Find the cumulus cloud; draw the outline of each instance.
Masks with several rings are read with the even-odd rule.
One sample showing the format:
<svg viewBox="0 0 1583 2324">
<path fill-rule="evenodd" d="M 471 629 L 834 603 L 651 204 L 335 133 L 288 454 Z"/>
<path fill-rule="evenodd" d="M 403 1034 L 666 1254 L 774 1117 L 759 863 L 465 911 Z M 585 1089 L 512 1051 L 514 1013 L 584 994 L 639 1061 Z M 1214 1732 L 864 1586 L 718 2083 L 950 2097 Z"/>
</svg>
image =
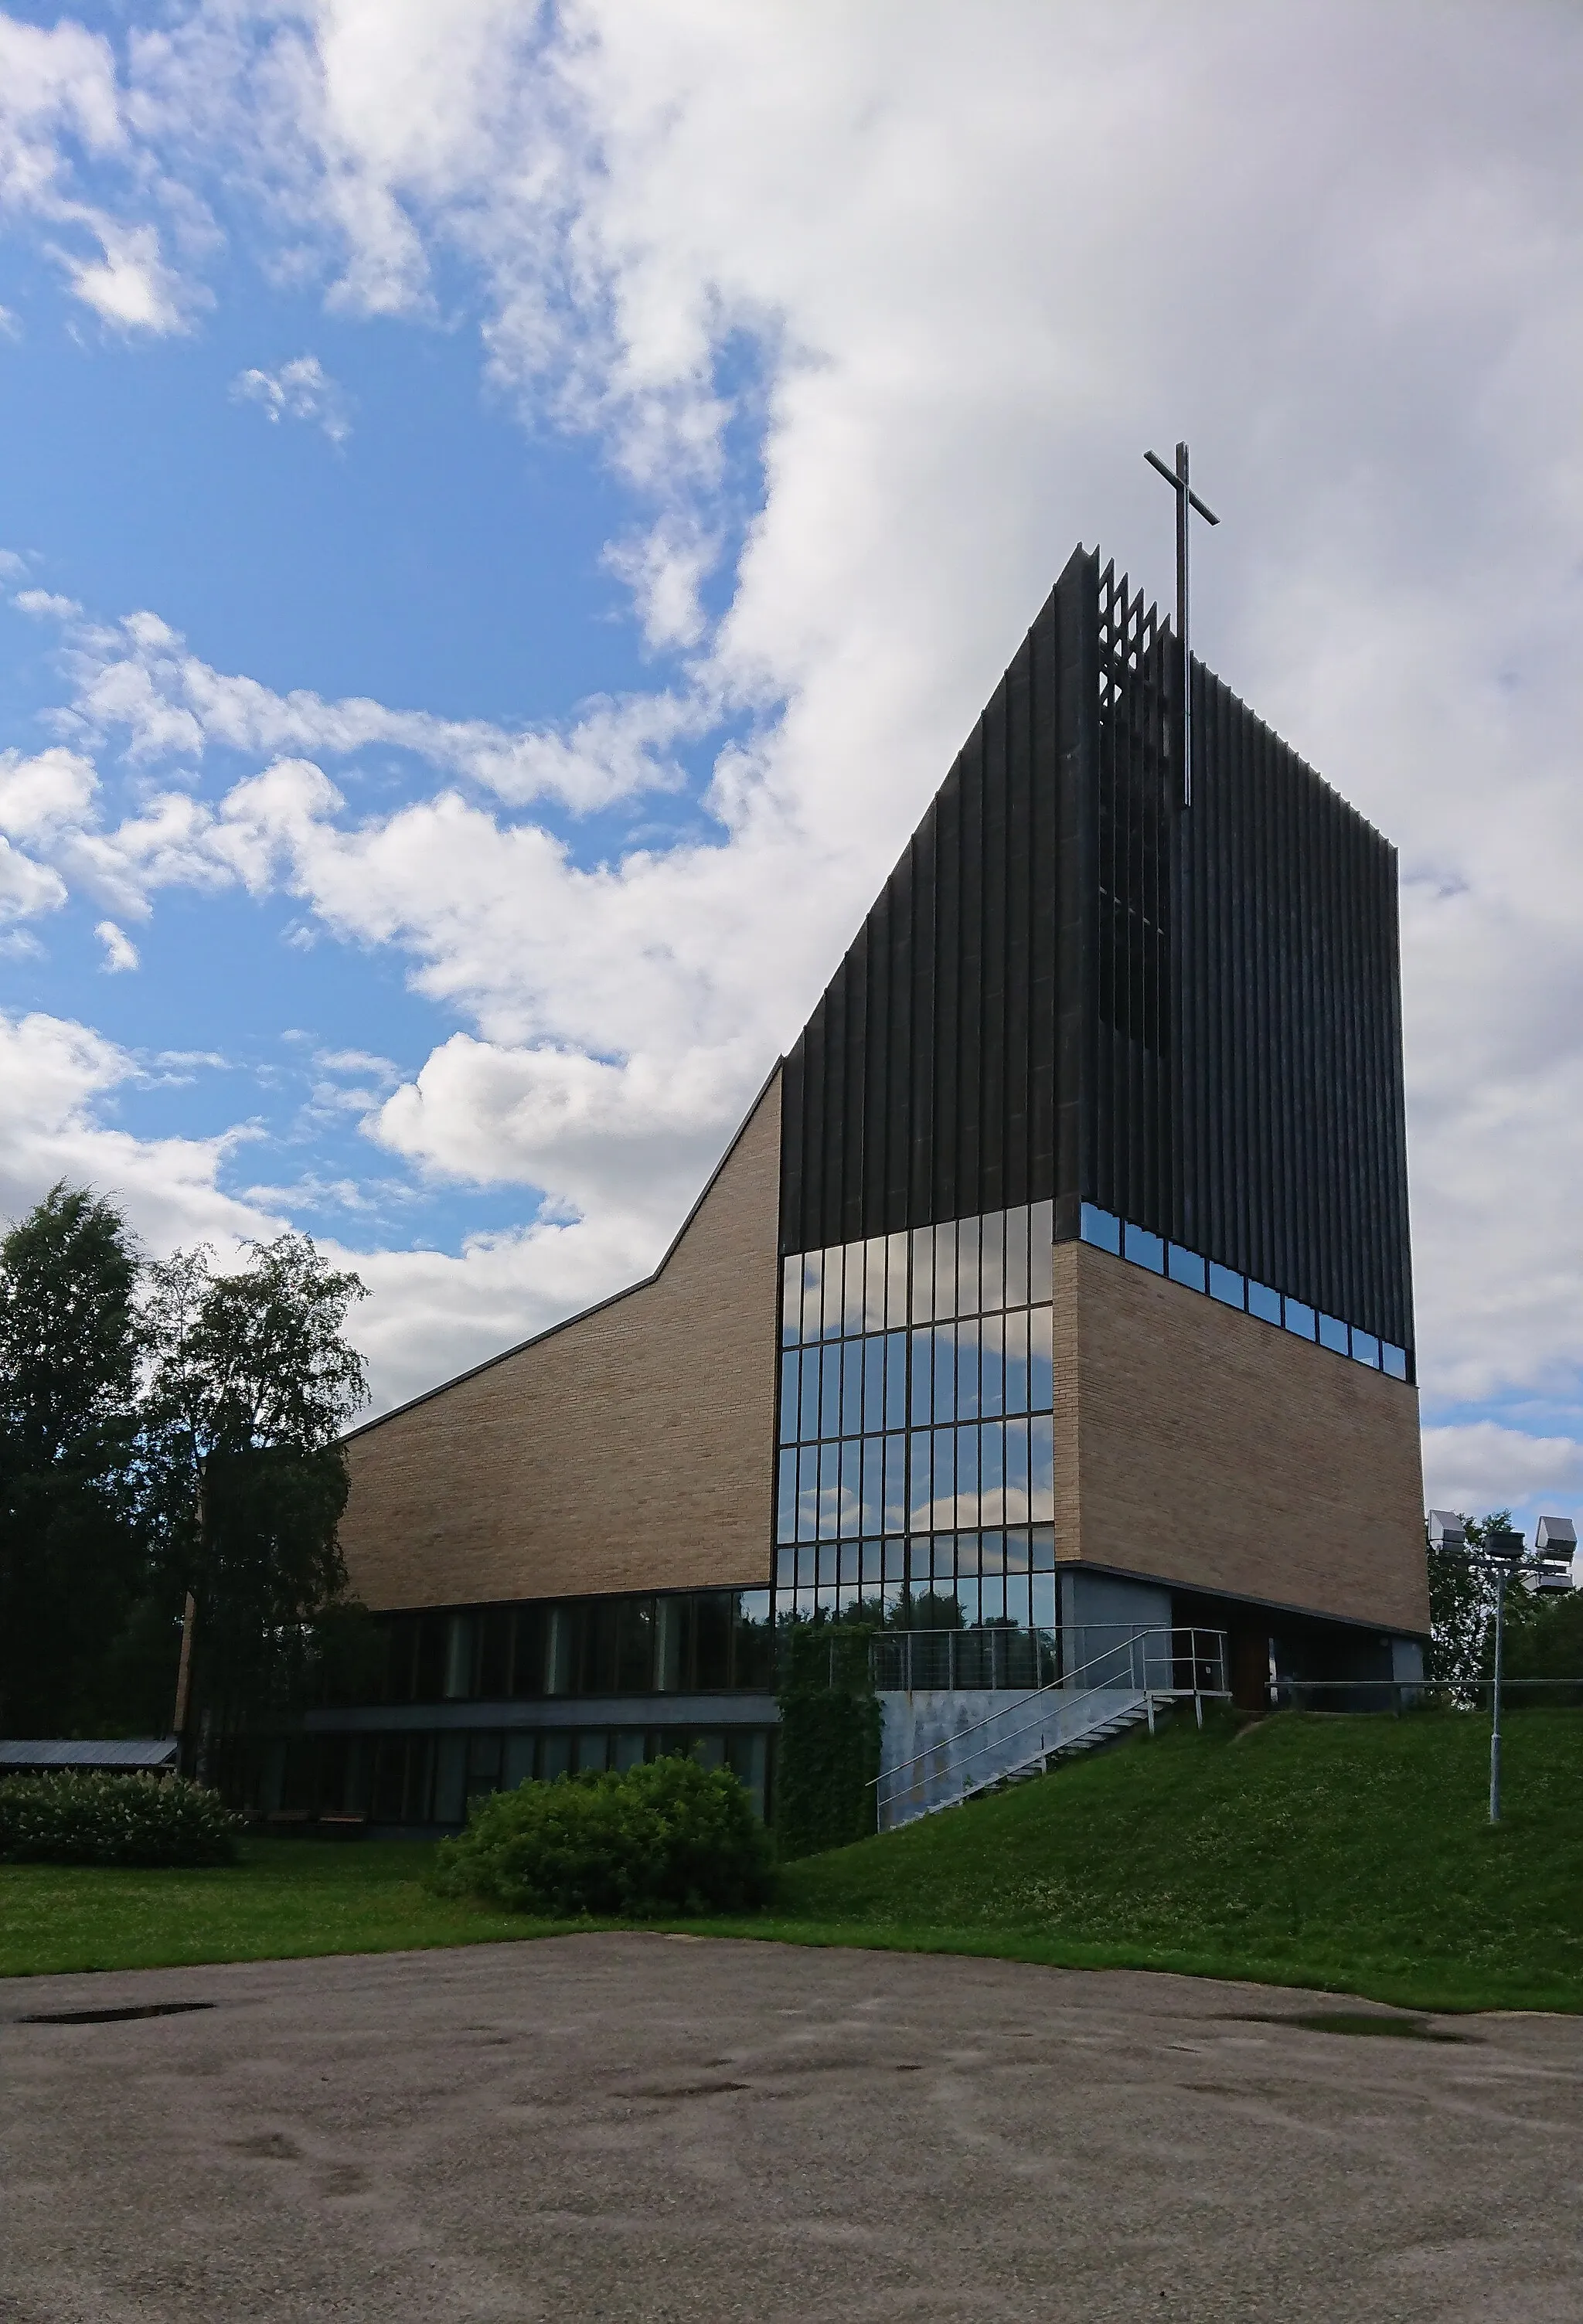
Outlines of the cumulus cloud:
<svg viewBox="0 0 1583 2324">
<path fill-rule="evenodd" d="M 278 423 L 282 417 L 314 424 L 338 447 L 352 433 L 345 390 L 326 374 L 316 357 L 306 355 L 285 363 L 276 374 L 256 367 L 245 370 L 232 382 L 232 399 L 259 405 L 272 423 Z"/>
<path fill-rule="evenodd" d="M 1583 1500 L 1583 1444 L 1569 1434 L 1537 1434 L 1489 1420 L 1451 1425 L 1431 1425 L 1424 1430 L 1426 1505 L 1478 1517 L 1496 1508 L 1510 1507 L 1527 1530 L 1538 1514 L 1578 1512 Z"/>
<path fill-rule="evenodd" d="M 0 751 L 0 832 L 15 840 L 37 839 L 70 826 L 79 825 L 91 815 L 97 788 L 97 771 L 89 759 L 59 746 L 27 758 L 15 750 Z"/>
<path fill-rule="evenodd" d="M 551 1208 L 588 1215 L 616 1208 L 657 1231 L 683 1209 L 713 1165 L 739 1117 L 744 1061 L 740 1053 L 685 1049 L 672 1065 L 651 1051 L 621 1061 L 599 1059 L 576 1049 L 510 1047 L 458 1034 L 433 1051 L 418 1075 L 386 1098 L 366 1125 L 377 1141 L 435 1174 L 479 1184 L 515 1184 L 542 1190 Z"/>
<path fill-rule="evenodd" d="M 678 682 L 532 733 L 262 687 L 212 669 L 153 616 L 80 636 L 69 743 L 115 742 L 151 780 L 131 812 L 47 856 L 130 920 L 167 880 L 288 890 L 303 930 L 393 949 L 461 1028 L 369 1113 L 372 1133 L 425 1172 L 583 1189 L 622 1249 L 653 1231 L 623 1191 L 646 1135 L 679 1176 L 798 1023 L 1075 539 L 1096 539 L 1165 593 L 1170 513 L 1141 449 L 1185 433 L 1223 526 L 1199 553 L 1199 643 L 1209 660 L 1400 845 L 1421 1377 L 1442 1404 L 1574 1382 L 1583 1364 L 1583 1271 L 1567 1175 L 1583 1112 L 1583 786 L 1577 780 L 1583 446 L 1573 385 L 1583 353 L 1583 198 L 1575 164 L 1583 23 L 1544 6 L 1369 7 L 1004 6 L 993 21 L 947 7 L 510 5 L 292 6 L 241 32 L 246 11 L 173 13 L 140 41 L 124 106 L 107 49 L 84 33 L 50 50 L 49 137 L 77 106 L 109 165 L 128 127 L 201 182 L 203 136 L 220 139 L 259 208 L 347 313 L 433 314 L 435 281 L 466 281 L 493 379 L 532 420 L 591 430 L 634 504 L 608 560 Z M 717 822 L 595 861 L 523 812 L 538 798 L 582 812 L 673 782 L 672 754 L 729 715 L 744 737 L 719 756 L 708 804 Z M 436 1301 L 500 1321 L 489 1268 L 530 1306 L 569 1245 L 532 1238 L 383 1279 L 432 1325 Z M 365 814 L 347 766 L 367 745 L 402 748 L 434 778 L 425 795 Z M 254 756 L 265 788 L 194 800 L 164 770 L 225 749 Z M 711 625 L 700 588 L 717 568 L 728 610 Z"/>
<path fill-rule="evenodd" d="M 26 920 L 59 908 L 66 899 L 66 888 L 57 872 L 13 847 L 9 841 L 0 836 L 0 924 Z"/>
<path fill-rule="evenodd" d="M 0 1117 L 0 1220 L 21 1216 L 60 1177 L 108 1193 L 123 1205 L 136 1235 L 154 1256 L 205 1240 L 227 1262 L 247 1243 L 280 1232 L 295 1207 L 329 1200 L 346 1209 L 347 1190 L 312 1181 L 292 1187 L 255 1186 L 235 1197 L 220 1183 L 245 1143 L 242 1130 L 208 1138 L 139 1138 L 111 1120 L 119 1093 L 149 1079 L 149 1070 L 128 1051 L 79 1022 L 39 1013 L 18 1017 L 0 1013 L 0 1082 L 7 1094 Z M 375 1295 L 353 1320 L 374 1370 L 380 1405 L 387 1405 L 610 1292 L 652 1266 L 658 1249 L 652 1228 L 617 1214 L 593 1221 L 547 1221 L 518 1231 L 471 1237 L 455 1257 L 437 1250 L 367 1250 L 321 1237 L 327 1256 L 360 1272 Z M 386 1203 L 399 1202 L 400 1189 L 385 1188 Z"/>
</svg>

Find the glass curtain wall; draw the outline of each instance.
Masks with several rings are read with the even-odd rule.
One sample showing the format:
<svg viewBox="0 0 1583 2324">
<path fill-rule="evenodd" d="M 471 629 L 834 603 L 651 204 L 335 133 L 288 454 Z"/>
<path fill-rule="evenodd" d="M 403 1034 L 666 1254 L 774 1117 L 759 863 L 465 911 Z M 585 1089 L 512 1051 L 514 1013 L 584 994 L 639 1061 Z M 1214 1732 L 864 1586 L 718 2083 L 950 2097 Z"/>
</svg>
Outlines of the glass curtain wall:
<svg viewBox="0 0 1583 2324">
<path fill-rule="evenodd" d="M 888 1618 L 930 1628 L 986 1622 L 1054 1627 L 1051 1204 L 1042 1203 L 787 1257 L 782 1270 L 777 1468 L 776 1618 L 837 1614 L 859 1602 L 882 1601 Z"/>
</svg>

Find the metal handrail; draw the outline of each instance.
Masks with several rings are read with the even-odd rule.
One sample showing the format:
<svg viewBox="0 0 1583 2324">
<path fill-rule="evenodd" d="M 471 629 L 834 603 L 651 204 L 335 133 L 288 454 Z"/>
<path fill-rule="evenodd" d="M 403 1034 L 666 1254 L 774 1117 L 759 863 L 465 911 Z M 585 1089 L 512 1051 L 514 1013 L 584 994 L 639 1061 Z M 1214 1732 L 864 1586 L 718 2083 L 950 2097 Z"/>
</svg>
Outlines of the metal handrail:
<svg viewBox="0 0 1583 2324">
<path fill-rule="evenodd" d="M 1170 1660 L 1189 1659 L 1194 1666 L 1195 1684 L 1190 1687 L 1140 1687 L 1131 1690 L 1153 1699 L 1183 1696 L 1222 1698 L 1230 1692 L 1226 1687 L 1200 1686 L 1195 1681 L 1200 1659 L 1217 1668 L 1224 1679 L 1227 1635 L 1224 1631 L 1184 1628 L 1134 1630 L 1128 1638 L 1026 1695 L 1017 1709 L 1062 1692 L 1079 1693 L 1106 1691 L 1096 1683 L 1087 1687 L 1074 1687 L 1073 1682 L 1102 1663 L 1111 1662 L 1125 1652 L 1130 1657 L 1139 1643 L 1163 1637 L 1171 1640 L 1186 1636 L 1192 1643 L 1188 1655 L 1180 1657 L 1172 1646 Z M 942 1747 L 936 1744 L 871 1778 L 865 1788 L 871 1788 L 936 1756 Z M 1010 1706 L 960 1729 L 949 1738 L 952 1746 L 1008 1717 Z M 1040 1721 L 1037 1713 L 1004 1738 L 1009 1741 Z M 1212 1653 L 1200 1657 L 1196 1643 L 1200 1637 L 1217 1642 Z M 969 1759 L 981 1755 L 976 1751 L 967 1755 Z M 1148 1658 L 1145 1653 L 1144 1670 L 1146 1682 Z"/>
<path fill-rule="evenodd" d="M 1056 1627 L 1022 1625 L 1010 1620 L 993 1619 L 938 1628 L 895 1628 L 879 1631 L 870 1642 L 870 1668 L 879 1691 L 1014 1691 L 1024 1693 L 1051 1682 L 1039 1673 L 1052 1666 L 1060 1634 Z M 1028 1674 L 1018 1680 L 1011 1674 L 1019 1663 Z M 926 1674 L 920 1680 L 917 1665 L 922 1660 Z"/>
<path fill-rule="evenodd" d="M 1423 1678 L 1384 1679 L 1309 1680 L 1280 1675 L 1269 1690 L 1273 1708 L 1286 1704 L 1298 1709 L 1308 1696 L 1375 1694 L 1401 1699 L 1435 1696 L 1450 1698 L 1454 1703 L 1489 1695 L 1494 1681 L 1488 1674 L 1467 1682 Z M 1574 1692 L 1583 1690 L 1583 1675 L 1573 1678 L 1502 1678 L 1502 1692 L 1555 1689 Z"/>
</svg>

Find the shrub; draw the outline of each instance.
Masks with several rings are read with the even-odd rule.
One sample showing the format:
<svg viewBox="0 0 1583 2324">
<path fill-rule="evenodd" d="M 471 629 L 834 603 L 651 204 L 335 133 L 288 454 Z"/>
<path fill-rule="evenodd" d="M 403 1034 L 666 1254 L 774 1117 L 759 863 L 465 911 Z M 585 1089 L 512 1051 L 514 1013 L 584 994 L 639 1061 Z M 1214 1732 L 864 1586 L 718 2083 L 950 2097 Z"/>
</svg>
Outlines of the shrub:
<svg viewBox="0 0 1583 2324">
<path fill-rule="evenodd" d="M 64 1772 L 0 1781 L 0 1860 L 155 1867 L 210 1865 L 232 1861 L 239 1819 L 226 1808 L 218 1794 L 179 1776 Z"/>
<path fill-rule="evenodd" d="M 690 1759 L 667 1757 L 621 1773 L 570 1775 L 475 1801 L 464 1833 L 440 1844 L 432 1884 L 441 1894 L 475 1895 L 514 1910 L 555 1919 L 596 1914 L 625 1917 L 666 1916 L 744 1910 L 767 1903 L 772 1883 L 770 1843 L 743 1785 L 727 1769 L 706 1770 Z"/>
</svg>

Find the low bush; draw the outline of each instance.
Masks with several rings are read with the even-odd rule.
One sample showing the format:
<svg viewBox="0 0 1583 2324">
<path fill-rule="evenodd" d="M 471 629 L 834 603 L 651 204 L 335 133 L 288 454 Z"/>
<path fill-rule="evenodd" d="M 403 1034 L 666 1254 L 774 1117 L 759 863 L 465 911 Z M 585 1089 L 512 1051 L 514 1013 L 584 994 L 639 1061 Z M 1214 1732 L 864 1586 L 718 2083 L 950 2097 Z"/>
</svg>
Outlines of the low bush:
<svg viewBox="0 0 1583 2324">
<path fill-rule="evenodd" d="M 572 1775 L 476 1800 L 464 1833 L 440 1844 L 431 1885 L 441 1894 L 476 1896 L 513 1910 L 556 1919 L 583 1916 L 649 1917 L 739 1912 L 767 1903 L 773 1884 L 771 1846 L 745 1788 L 727 1769 L 706 1770 L 690 1758 L 664 1757 L 622 1773 Z"/>
<path fill-rule="evenodd" d="M 148 1867 L 214 1865 L 233 1860 L 240 1821 L 214 1792 L 178 1776 L 65 1772 L 0 1780 L 0 1860 Z"/>
</svg>

